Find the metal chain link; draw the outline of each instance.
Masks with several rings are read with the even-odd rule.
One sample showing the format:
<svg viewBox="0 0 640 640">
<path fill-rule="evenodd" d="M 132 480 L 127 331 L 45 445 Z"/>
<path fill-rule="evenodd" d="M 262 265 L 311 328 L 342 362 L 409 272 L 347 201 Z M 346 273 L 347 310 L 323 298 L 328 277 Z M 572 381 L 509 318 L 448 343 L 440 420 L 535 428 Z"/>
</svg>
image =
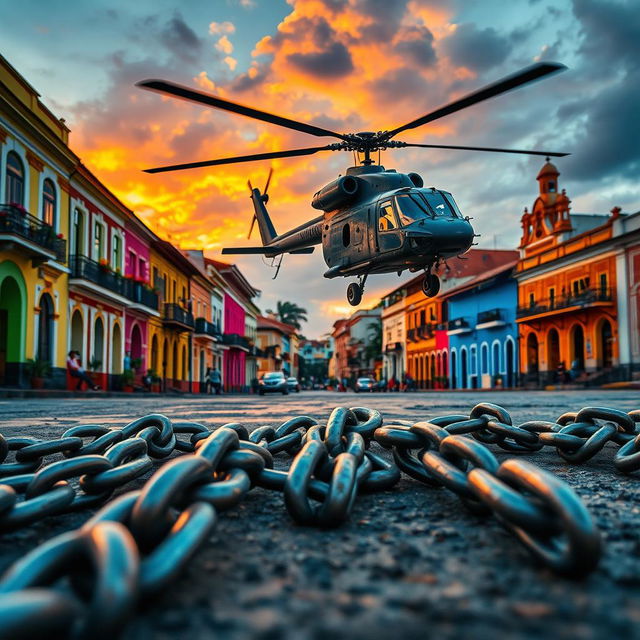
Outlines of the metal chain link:
<svg viewBox="0 0 640 640">
<path fill-rule="evenodd" d="M 594 406 L 563 415 L 553 422 L 528 421 L 516 426 L 504 407 L 481 402 L 468 413 L 442 416 L 419 422 L 397 421 L 385 426 L 379 411 L 360 407 L 334 409 L 324 425 L 305 415 L 292 418 L 275 428 L 266 424 L 250 431 L 242 424 L 232 422 L 214 430 L 197 422 L 173 421 L 160 414 L 146 415 L 118 429 L 95 424 L 75 426 L 54 440 L 0 436 L 0 530 L 12 530 L 54 515 L 105 505 L 81 527 L 47 541 L 17 561 L 0 580 L 0 638 L 67 637 L 112 638 L 120 633 L 142 599 L 155 595 L 174 579 L 208 538 L 221 511 L 232 508 L 255 486 L 282 492 L 288 513 L 298 524 L 333 528 L 348 518 L 358 493 L 391 489 L 403 473 L 428 486 L 449 488 L 474 514 L 493 514 L 537 559 L 558 573 L 582 576 L 596 568 L 601 552 L 600 534 L 584 504 L 565 481 L 527 461 L 510 458 L 499 463 L 487 444 L 515 453 L 532 453 L 551 445 L 564 460 L 573 463 L 586 462 L 610 442 L 620 447 L 614 459 L 615 468 L 625 474 L 640 470 L 640 410 L 628 412 Z M 163 464 L 137 489 L 108 502 L 114 491 L 147 475 L 159 461 Z M 287 471 L 274 469 L 274 455 L 285 454 L 293 459 Z M 393 463 L 371 448 L 391 449 Z M 56 585 L 67 579 L 70 589 L 58 590 Z M 63 457 L 44 465 L 44 458 L 55 455 Z"/>
</svg>

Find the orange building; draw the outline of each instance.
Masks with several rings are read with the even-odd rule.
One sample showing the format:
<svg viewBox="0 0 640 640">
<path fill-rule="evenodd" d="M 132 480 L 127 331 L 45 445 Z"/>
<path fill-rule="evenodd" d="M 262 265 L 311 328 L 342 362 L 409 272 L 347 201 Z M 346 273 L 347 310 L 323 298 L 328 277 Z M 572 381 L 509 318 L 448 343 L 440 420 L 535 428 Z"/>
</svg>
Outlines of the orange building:
<svg viewBox="0 0 640 640">
<path fill-rule="evenodd" d="M 440 271 L 441 289 L 436 298 L 426 298 L 421 288 L 422 274 L 406 283 L 405 312 L 407 367 L 407 373 L 415 382 L 418 388 L 444 388 L 448 385 L 449 371 L 449 345 L 447 331 L 449 329 L 446 302 L 447 292 L 480 274 L 505 264 L 517 257 L 516 251 L 471 249 L 460 259 L 453 259 Z"/>
<path fill-rule="evenodd" d="M 558 192 L 558 169 L 548 160 L 538 174 L 539 194 L 530 213 L 526 209 L 522 218 L 523 233 L 519 248 L 520 256 L 515 275 L 518 282 L 518 311 L 521 373 L 524 385 L 539 386 L 560 381 L 562 367 L 569 371 L 568 376 L 573 381 L 603 382 L 615 378 L 619 362 L 616 287 L 616 243 L 613 237 L 613 224 L 620 216 L 620 209 L 614 208 L 611 215 L 570 213 L 570 201 L 564 189 Z"/>
</svg>

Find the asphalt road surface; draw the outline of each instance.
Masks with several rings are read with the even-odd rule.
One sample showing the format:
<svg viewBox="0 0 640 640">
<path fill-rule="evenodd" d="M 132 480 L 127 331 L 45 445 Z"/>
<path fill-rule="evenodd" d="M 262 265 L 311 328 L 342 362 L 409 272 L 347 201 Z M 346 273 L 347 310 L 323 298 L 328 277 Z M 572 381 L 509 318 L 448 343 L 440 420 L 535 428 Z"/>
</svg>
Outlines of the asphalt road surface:
<svg viewBox="0 0 640 640">
<path fill-rule="evenodd" d="M 328 531 L 294 525 L 285 509 L 282 494 L 254 488 L 238 507 L 224 513 L 209 540 L 180 579 L 138 613 L 123 636 L 128 640 L 140 638 L 297 639 L 380 638 L 640 638 L 640 475 L 622 476 L 611 465 L 615 447 L 610 445 L 581 467 L 567 464 L 551 449 L 523 456 L 565 479 L 583 499 L 603 533 L 604 553 L 598 569 L 582 582 L 561 578 L 537 564 L 527 552 L 494 518 L 473 516 L 454 495 L 443 489 L 431 489 L 405 476 L 391 491 L 358 496 L 349 522 Z M 362 395 L 315 392 L 261 398 L 244 396 L 155 398 L 145 397 L 0 401 L 0 431 L 5 435 L 30 435 L 50 438 L 77 424 L 94 423 L 120 426 L 146 413 L 161 412 L 172 418 L 196 420 L 214 428 L 228 422 L 244 422 L 249 428 L 266 424 L 276 426 L 288 417 L 305 414 L 324 420 L 334 406 L 367 406 L 379 409 L 387 422 L 397 418 L 421 420 L 448 413 L 467 413 L 476 402 L 489 401 L 505 406 L 516 423 L 528 419 L 553 419 L 568 410 L 601 405 L 627 410 L 640 408 L 638 391 L 566 392 L 427 393 Z M 43 540 L 82 524 L 90 512 L 49 518 L 24 530 L 2 535 L 0 542 L 0 571 Z M 278 455 L 279 465 L 287 465 L 288 457 Z M 495 450 L 500 460 L 513 455 Z"/>
</svg>

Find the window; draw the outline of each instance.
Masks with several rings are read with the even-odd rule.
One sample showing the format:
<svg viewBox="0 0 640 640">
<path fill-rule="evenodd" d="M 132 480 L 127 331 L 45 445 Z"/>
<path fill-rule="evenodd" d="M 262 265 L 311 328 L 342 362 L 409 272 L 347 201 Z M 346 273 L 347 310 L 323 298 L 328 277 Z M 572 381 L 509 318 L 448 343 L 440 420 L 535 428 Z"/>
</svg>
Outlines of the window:
<svg viewBox="0 0 640 640">
<path fill-rule="evenodd" d="M 25 176 L 23 164 L 18 155 L 12 151 L 7 155 L 6 182 L 6 203 L 13 204 L 24 205 L 24 182 Z"/>
<path fill-rule="evenodd" d="M 73 255 L 82 255 L 84 252 L 84 215 L 77 207 L 74 211 L 74 217 L 73 221 L 74 227 L 74 238 Z"/>
<path fill-rule="evenodd" d="M 137 269 L 136 254 L 131 249 L 128 253 L 129 273 L 135 278 L 138 274 Z"/>
<path fill-rule="evenodd" d="M 482 374 L 486 374 L 489 373 L 488 354 L 488 344 L 483 344 L 481 348 L 481 365 L 482 369 L 481 370 Z"/>
<path fill-rule="evenodd" d="M 408 225 L 416 221 L 430 217 L 423 203 L 420 202 L 409 195 L 405 194 L 396 197 L 396 206 L 397 204 L 399 218 L 402 225 Z"/>
<path fill-rule="evenodd" d="M 600 284 L 600 294 L 602 295 L 606 295 L 608 286 L 607 277 L 607 273 L 602 273 L 604 274 L 600 274 L 599 278 Z"/>
<path fill-rule="evenodd" d="M 392 202 L 387 202 L 382 204 L 380 208 L 379 231 L 383 231 L 392 230 L 398 227 L 394 212 Z"/>
<path fill-rule="evenodd" d="M 53 182 L 48 178 L 44 180 L 43 189 L 42 221 L 54 228 L 55 226 L 56 196 L 55 188 Z"/>
<path fill-rule="evenodd" d="M 548 189 L 550 193 L 554 193 L 556 190 L 556 186 L 554 181 L 549 181 L 548 184 Z"/>
<path fill-rule="evenodd" d="M 94 259 L 99 260 L 104 257 L 104 228 L 102 224 L 96 223 L 94 227 Z"/>
<path fill-rule="evenodd" d="M 451 194 L 443 191 L 442 194 L 450 206 L 453 211 L 455 216 L 462 219 L 463 216 Z"/>
<path fill-rule="evenodd" d="M 549 289 L 549 305 L 551 309 L 555 308 L 555 287 L 554 289 L 553 287 Z"/>
<path fill-rule="evenodd" d="M 535 297 L 534 293 L 530 292 L 529 295 L 529 305 L 532 309 L 535 305 Z"/>
<path fill-rule="evenodd" d="M 138 276 L 143 279 L 147 280 L 148 276 L 147 275 L 146 261 L 142 258 L 138 258 Z"/>
<path fill-rule="evenodd" d="M 436 216 L 451 216 L 451 212 L 444 199 L 441 193 L 433 189 L 431 190 L 423 190 L 419 193 L 424 197 Z"/>
<path fill-rule="evenodd" d="M 119 269 L 121 264 L 121 257 L 122 245 L 120 236 L 114 235 L 112 239 L 112 265 L 114 269 Z"/>
</svg>

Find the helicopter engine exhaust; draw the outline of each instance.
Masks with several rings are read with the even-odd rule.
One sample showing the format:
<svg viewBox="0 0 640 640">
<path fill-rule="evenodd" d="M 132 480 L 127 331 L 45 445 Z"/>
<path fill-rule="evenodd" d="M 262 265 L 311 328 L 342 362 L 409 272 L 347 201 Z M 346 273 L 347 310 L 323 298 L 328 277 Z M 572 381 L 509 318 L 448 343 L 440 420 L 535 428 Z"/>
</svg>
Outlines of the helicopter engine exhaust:
<svg viewBox="0 0 640 640">
<path fill-rule="evenodd" d="M 324 187 L 314 195 L 311 205 L 316 209 L 326 211 L 331 211 L 347 205 L 353 201 L 361 187 L 361 180 L 357 177 L 348 175 L 338 178 Z"/>
<path fill-rule="evenodd" d="M 414 172 L 410 172 L 412 173 L 407 174 L 409 178 L 415 187 L 420 188 L 424 187 L 424 182 L 422 177 L 418 174 Z"/>
</svg>

